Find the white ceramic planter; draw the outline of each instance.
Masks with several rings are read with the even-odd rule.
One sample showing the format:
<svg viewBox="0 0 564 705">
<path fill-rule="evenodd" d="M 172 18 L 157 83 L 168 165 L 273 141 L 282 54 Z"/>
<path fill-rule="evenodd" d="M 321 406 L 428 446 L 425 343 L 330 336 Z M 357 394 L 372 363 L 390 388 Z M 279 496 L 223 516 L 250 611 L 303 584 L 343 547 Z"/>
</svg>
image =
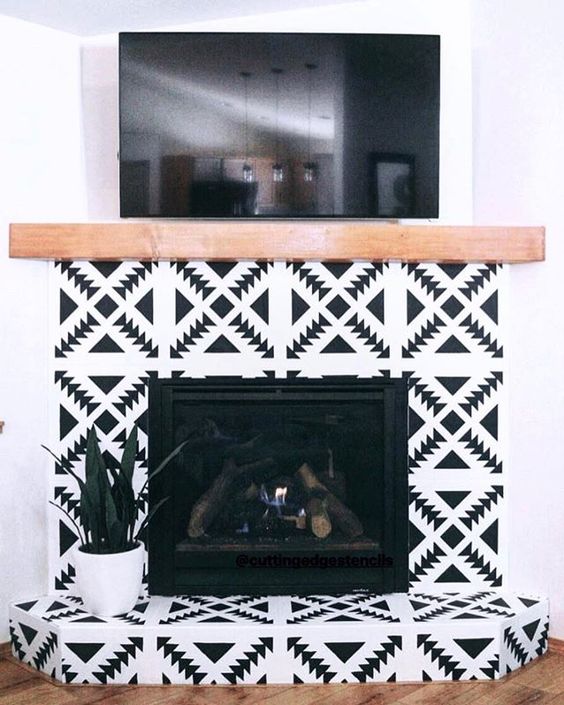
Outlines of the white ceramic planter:
<svg viewBox="0 0 564 705">
<path fill-rule="evenodd" d="M 142 582 L 144 549 L 143 544 L 138 544 L 135 548 L 125 552 L 110 554 L 97 554 L 87 553 L 78 548 L 75 552 L 75 566 L 77 587 L 86 609 L 96 615 L 103 616 L 115 616 L 127 612 L 133 608 L 139 596 Z"/>
</svg>

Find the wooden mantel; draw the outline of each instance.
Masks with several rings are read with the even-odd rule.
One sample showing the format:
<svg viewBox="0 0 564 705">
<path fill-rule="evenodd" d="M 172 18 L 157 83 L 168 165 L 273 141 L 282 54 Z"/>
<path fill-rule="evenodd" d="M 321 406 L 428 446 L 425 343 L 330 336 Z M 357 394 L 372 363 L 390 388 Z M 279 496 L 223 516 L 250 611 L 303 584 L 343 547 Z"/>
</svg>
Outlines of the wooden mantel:
<svg viewBox="0 0 564 705">
<path fill-rule="evenodd" d="M 10 257 L 55 260 L 136 260 L 142 261 L 191 260 L 224 261 L 237 260 L 338 261 L 388 261 L 458 263 L 473 262 L 496 263 L 519 263 L 545 260 L 544 227 L 456 226 L 390 224 L 366 221 L 203 221 L 199 220 L 143 221 L 128 220 L 119 222 L 66 224 L 11 224 L 10 229 Z"/>
</svg>

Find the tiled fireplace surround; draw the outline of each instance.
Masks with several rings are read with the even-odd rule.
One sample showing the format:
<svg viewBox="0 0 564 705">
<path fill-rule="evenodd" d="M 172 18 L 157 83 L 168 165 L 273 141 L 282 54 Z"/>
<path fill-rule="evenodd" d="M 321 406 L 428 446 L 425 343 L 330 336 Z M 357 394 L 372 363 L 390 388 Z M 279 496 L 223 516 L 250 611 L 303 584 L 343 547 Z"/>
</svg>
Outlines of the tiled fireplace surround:
<svg viewBox="0 0 564 705">
<path fill-rule="evenodd" d="M 198 683 L 319 682 L 497 678 L 544 652 L 547 643 L 548 607 L 546 599 L 505 592 L 506 526 L 504 494 L 506 415 L 503 315 L 507 284 L 505 270 L 499 265 L 220 263 L 71 262 L 50 264 L 52 449 L 80 466 L 88 428 L 95 423 L 106 450 L 118 457 L 132 423 L 147 429 L 147 382 L 153 376 L 321 377 L 335 375 L 408 377 L 409 382 L 410 590 L 409 595 L 290 598 L 208 597 L 142 598 L 134 610 L 123 617 L 101 620 L 89 616 L 74 595 L 72 551 L 78 537 L 62 513 L 50 506 L 50 595 L 11 607 L 12 644 L 17 657 L 65 682 L 171 682 Z M 73 481 L 51 468 L 51 500 L 74 513 L 78 501 Z M 146 434 L 141 432 L 139 484 L 146 469 Z"/>
</svg>

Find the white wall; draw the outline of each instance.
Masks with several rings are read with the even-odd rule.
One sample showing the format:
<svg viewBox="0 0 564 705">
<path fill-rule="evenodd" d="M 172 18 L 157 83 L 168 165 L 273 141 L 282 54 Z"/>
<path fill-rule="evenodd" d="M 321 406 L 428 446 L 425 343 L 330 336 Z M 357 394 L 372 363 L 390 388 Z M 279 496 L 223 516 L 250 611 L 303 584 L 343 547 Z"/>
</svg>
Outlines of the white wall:
<svg viewBox="0 0 564 705">
<path fill-rule="evenodd" d="M 0 643 L 8 640 L 7 605 L 9 601 L 45 592 L 47 580 L 46 502 L 47 498 L 47 457 L 40 447 L 49 437 L 47 405 L 48 381 L 47 359 L 48 263 L 8 259 L 8 223 L 21 221 L 68 220 L 84 217 L 84 201 L 80 123 L 80 70 L 78 41 L 71 36 L 0 16 L 0 53 L 2 105 L 0 120 L 0 417 L 6 424 L 0 442 Z"/>
<path fill-rule="evenodd" d="M 474 131 L 475 223 L 544 224 L 547 228 L 546 263 L 511 266 L 509 326 L 510 461 L 508 466 L 510 561 L 509 584 L 512 589 L 548 593 L 551 601 L 551 636 L 564 638 L 564 322 L 563 312 L 564 212 L 564 131 L 561 124 L 564 113 L 564 44 L 561 37 L 564 24 L 564 4 L 550 0 L 515 0 L 510 3 L 473 0 L 474 68 L 475 72 Z"/>
<path fill-rule="evenodd" d="M 441 150 L 440 220 L 445 223 L 470 223 L 472 215 L 472 116 L 470 22 L 469 0 L 397 0 L 365 0 L 355 3 L 211 21 L 171 28 L 159 29 L 214 31 L 362 32 L 432 34 L 441 34 L 442 50 L 441 142 L 445 148 Z M 117 152 L 118 146 L 117 79 L 117 35 L 106 35 L 86 40 L 83 49 L 83 81 L 84 125 L 89 214 L 93 220 L 119 217 Z"/>
<path fill-rule="evenodd" d="M 0 16 L 0 57 L 3 109 L 0 114 L 0 227 L 4 236 L 0 250 L 0 417 L 6 421 L 5 433 L 0 437 L 0 567 L 0 642 L 7 638 L 5 607 L 9 600 L 33 595 L 46 590 L 45 514 L 47 494 L 47 458 L 39 445 L 49 437 L 46 398 L 48 386 L 47 351 L 47 264 L 7 259 L 7 223 L 14 221 L 63 221 L 117 217 L 117 73 L 115 36 L 94 38 L 84 44 L 82 80 L 83 134 L 81 130 L 79 57 L 77 38 Z M 470 222 L 472 206 L 471 183 L 472 166 L 470 41 L 469 0 L 403 0 L 393 3 L 386 0 L 368 0 L 352 4 L 203 23 L 192 29 L 231 30 L 436 33 L 442 35 L 442 140 L 441 169 L 441 221 L 446 222 Z M 83 190 L 82 135 L 84 144 L 87 190 Z"/>
</svg>

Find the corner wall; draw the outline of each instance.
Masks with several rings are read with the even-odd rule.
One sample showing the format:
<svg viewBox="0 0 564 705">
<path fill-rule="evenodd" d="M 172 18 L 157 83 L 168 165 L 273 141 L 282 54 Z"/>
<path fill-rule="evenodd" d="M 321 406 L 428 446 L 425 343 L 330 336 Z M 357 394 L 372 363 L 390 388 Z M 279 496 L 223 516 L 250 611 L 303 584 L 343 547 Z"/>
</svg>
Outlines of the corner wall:
<svg viewBox="0 0 564 705">
<path fill-rule="evenodd" d="M 562 519 L 564 503 L 563 461 L 564 455 L 564 337 L 562 267 L 564 256 L 564 192 L 562 172 L 564 161 L 564 134 L 561 123 L 564 112 L 564 45 L 562 41 L 564 5 L 547 0 L 517 0 L 511 3 L 496 3 L 486 0 L 472 2 L 475 85 L 474 90 L 474 210 L 476 223 L 542 224 L 547 226 L 546 263 L 511 266 L 508 319 L 510 423 L 510 450 L 508 480 L 509 540 L 509 583 L 510 589 L 546 593 L 551 601 L 551 636 L 564 639 L 564 523 Z"/>
<path fill-rule="evenodd" d="M 45 592 L 47 585 L 47 538 L 46 534 L 47 458 L 40 445 L 49 441 L 47 398 L 48 394 L 47 323 L 48 310 L 47 263 L 8 259 L 8 224 L 14 221 L 69 220 L 84 217 L 79 91 L 80 75 L 78 40 L 67 35 L 17 20 L 0 17 L 0 64 L 2 68 L 2 108 L 0 114 L 0 229 L 2 236 L 0 251 L 0 416 L 6 425 L 0 439 L 0 470 L 2 487 L 0 497 L 0 643 L 8 639 L 8 601 Z"/>
</svg>

